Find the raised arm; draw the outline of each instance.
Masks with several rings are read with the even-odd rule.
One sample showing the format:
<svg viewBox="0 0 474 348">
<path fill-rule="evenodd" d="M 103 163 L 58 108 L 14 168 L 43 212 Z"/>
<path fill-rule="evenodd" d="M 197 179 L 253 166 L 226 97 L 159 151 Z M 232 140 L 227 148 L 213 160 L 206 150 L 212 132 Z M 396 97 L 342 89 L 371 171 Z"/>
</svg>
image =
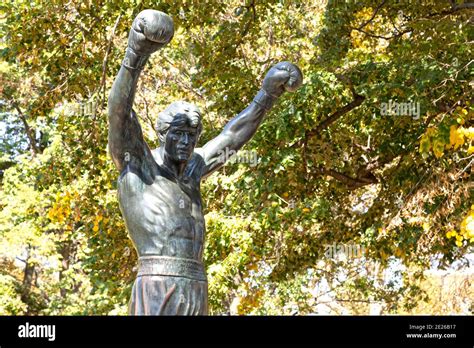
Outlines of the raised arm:
<svg viewBox="0 0 474 348">
<path fill-rule="evenodd" d="M 300 69 L 294 64 L 287 62 L 280 62 L 271 68 L 264 78 L 262 89 L 257 94 L 252 103 L 244 110 L 230 121 L 219 135 L 204 145 L 202 149 L 202 153 L 205 163 L 205 167 L 203 177 L 205 177 L 221 167 L 227 161 L 226 154 L 232 154 L 236 152 L 252 138 L 263 119 L 265 114 L 273 105 L 277 98 L 279 98 L 284 91 L 295 91 L 302 83 L 303 78 Z"/>
<path fill-rule="evenodd" d="M 129 165 L 141 171 L 147 163 L 153 160 L 150 150 L 144 140 L 142 132 L 137 116 L 132 109 L 138 78 L 150 55 L 168 43 L 173 36 L 174 31 L 172 19 L 167 15 L 161 12 L 153 10 L 145 10 L 140 12 L 133 22 L 128 41 L 128 45 L 122 65 L 110 91 L 108 104 L 109 124 L 109 132 L 108 136 L 110 153 L 117 168 L 121 173 Z"/>
</svg>

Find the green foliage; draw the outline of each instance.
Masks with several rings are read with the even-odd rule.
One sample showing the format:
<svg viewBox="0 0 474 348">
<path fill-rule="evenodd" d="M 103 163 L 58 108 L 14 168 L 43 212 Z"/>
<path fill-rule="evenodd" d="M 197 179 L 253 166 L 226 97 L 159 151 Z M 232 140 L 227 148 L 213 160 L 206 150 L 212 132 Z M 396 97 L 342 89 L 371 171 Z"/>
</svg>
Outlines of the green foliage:
<svg viewBox="0 0 474 348">
<path fill-rule="evenodd" d="M 368 313 L 373 303 L 381 304 L 385 313 L 408 311 L 424 296 L 423 273 L 437 257 L 444 268 L 472 251 L 474 224 L 471 171 L 473 149 L 472 62 L 472 11 L 444 1 L 428 4 L 414 2 L 330 1 L 174 1 L 35 2 L 15 1 L 2 4 L 0 62 L 0 132 L 5 135 L 0 144 L 0 263 L 0 314 L 125 314 L 137 260 L 123 223 L 116 197 L 117 175 L 107 152 L 106 96 L 123 57 L 128 30 L 135 15 L 147 7 L 170 13 L 177 29 L 172 43 L 152 57 L 141 78 L 135 104 L 149 145 L 158 144 L 152 127 L 157 114 L 173 100 L 184 99 L 197 104 L 206 112 L 201 145 L 218 134 L 227 121 L 251 102 L 266 71 L 277 61 L 288 60 L 300 65 L 305 77 L 303 88 L 280 99 L 245 150 L 256 152 L 259 164 L 230 163 L 202 185 L 208 231 L 205 258 L 209 276 L 210 304 L 212 314 Z M 342 260 L 325 256 L 328 245 L 359 245 L 366 250 L 362 258 Z M 420 117 L 382 113 L 383 103 L 414 103 L 420 106 Z M 400 270 L 386 282 L 382 273 L 392 271 L 398 261 Z"/>
</svg>

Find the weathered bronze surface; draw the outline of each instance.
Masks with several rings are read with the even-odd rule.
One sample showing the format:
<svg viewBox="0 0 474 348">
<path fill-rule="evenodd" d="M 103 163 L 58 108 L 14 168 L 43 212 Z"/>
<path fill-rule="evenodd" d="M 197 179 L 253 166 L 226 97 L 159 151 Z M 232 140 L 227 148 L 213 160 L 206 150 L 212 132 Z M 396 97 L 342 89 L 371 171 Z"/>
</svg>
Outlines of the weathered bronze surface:
<svg viewBox="0 0 474 348">
<path fill-rule="evenodd" d="M 223 154 L 233 154 L 251 139 L 264 117 L 275 101 L 285 90 L 294 91 L 302 84 L 302 75 L 298 67 L 288 62 L 281 62 L 271 68 L 264 79 L 262 88 L 248 107 L 230 121 L 218 136 L 207 143 L 201 148 L 195 148 L 201 131 L 201 112 L 197 107 L 184 101 L 174 102 L 164 111 L 158 115 L 157 130 L 161 147 L 151 150 L 145 142 L 137 116 L 132 109 L 138 78 L 150 55 L 172 40 L 174 29 L 172 19 L 164 13 L 153 10 L 144 10 L 133 21 L 124 60 L 109 95 L 109 147 L 112 158 L 120 174 L 118 181 L 118 196 L 121 210 L 130 236 L 139 256 L 138 275 L 133 287 L 129 308 L 129 315 L 206 315 L 208 311 L 206 274 L 202 263 L 205 228 L 199 182 L 224 165 L 227 158 Z"/>
</svg>

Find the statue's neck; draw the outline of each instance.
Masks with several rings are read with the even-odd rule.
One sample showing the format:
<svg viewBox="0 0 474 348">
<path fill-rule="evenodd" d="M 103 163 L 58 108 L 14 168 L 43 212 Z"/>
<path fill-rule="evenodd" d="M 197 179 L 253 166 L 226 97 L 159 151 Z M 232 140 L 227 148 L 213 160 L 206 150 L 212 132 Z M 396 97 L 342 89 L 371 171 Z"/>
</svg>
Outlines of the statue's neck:
<svg viewBox="0 0 474 348">
<path fill-rule="evenodd" d="M 164 150 L 162 146 L 160 153 L 164 167 L 170 171 L 176 178 L 181 179 L 183 176 L 187 165 L 187 161 L 183 162 L 179 161 L 179 162 L 173 160 L 168 156 Z"/>
</svg>

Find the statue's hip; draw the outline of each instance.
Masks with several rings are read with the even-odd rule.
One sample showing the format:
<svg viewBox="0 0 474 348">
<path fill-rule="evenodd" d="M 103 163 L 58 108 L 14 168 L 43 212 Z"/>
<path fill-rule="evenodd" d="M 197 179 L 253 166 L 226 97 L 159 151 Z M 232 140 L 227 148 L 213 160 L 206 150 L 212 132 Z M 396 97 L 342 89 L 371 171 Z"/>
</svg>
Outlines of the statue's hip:
<svg viewBox="0 0 474 348">
<path fill-rule="evenodd" d="M 138 277 L 148 275 L 183 277 L 196 280 L 207 281 L 205 270 L 203 263 L 197 260 L 193 259 L 154 255 L 152 256 L 140 256 L 138 262 Z"/>
<path fill-rule="evenodd" d="M 141 256 L 139 260 L 138 274 L 132 289 L 132 293 L 129 305 L 129 315 L 208 315 L 208 288 L 207 279 L 203 263 L 198 260 L 165 256 Z"/>
</svg>

